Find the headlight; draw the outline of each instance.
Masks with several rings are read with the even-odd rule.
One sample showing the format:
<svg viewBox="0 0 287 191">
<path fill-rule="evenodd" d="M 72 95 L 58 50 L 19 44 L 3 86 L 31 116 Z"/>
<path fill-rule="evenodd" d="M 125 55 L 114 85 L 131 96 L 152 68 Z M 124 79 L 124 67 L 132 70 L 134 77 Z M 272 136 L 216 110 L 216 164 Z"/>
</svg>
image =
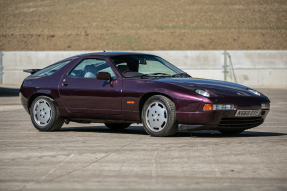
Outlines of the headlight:
<svg viewBox="0 0 287 191">
<path fill-rule="evenodd" d="M 233 110 L 234 108 L 234 104 L 205 104 L 203 108 L 204 111 L 213 110 Z"/>
<path fill-rule="evenodd" d="M 206 97 L 210 97 L 210 94 L 206 91 L 198 89 L 196 90 L 195 91 L 195 92 L 201 95 Z"/>
<path fill-rule="evenodd" d="M 261 109 L 269 109 L 270 107 L 270 103 L 261 103 Z"/>
<path fill-rule="evenodd" d="M 254 90 L 250 89 L 247 90 L 254 94 L 258 96 L 262 95 L 258 92 Z"/>
<path fill-rule="evenodd" d="M 233 110 L 234 108 L 234 104 L 213 104 L 213 110 Z"/>
</svg>

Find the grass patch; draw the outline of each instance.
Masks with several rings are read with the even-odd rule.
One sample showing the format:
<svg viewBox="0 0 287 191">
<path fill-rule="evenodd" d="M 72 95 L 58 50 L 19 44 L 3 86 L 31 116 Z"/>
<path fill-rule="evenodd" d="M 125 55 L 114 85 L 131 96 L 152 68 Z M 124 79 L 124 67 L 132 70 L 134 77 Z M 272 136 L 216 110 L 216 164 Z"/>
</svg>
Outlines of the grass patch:
<svg viewBox="0 0 287 191">
<path fill-rule="evenodd" d="M 256 29 L 267 30 L 287 30 L 287 27 L 268 27 L 250 26 L 187 26 L 177 26 L 174 25 L 170 26 L 133 26 L 129 28 L 140 29 L 236 29 L 241 30 L 239 29 L 252 30 Z"/>
<path fill-rule="evenodd" d="M 195 26 L 197 25 L 193 26 L 185 25 L 187 26 L 173 25 L 169 26 L 165 25 L 159 26 L 131 26 L 133 25 L 127 26 L 115 26 L 117 25 L 112 26 L 98 25 L 94 26 L 90 25 L 76 25 L 72 26 L 64 25 L 57 25 L 53 27 L 55 28 L 62 29 L 74 29 L 72 28 L 81 29 L 131 29 L 203 29 L 224 30 L 232 30 L 230 29 L 239 30 L 287 30 L 287 27 L 275 27 L 277 26 L 271 27 L 250 26 Z M 136 40 L 128 36 L 114 36 L 110 39 L 117 41 L 136 41 Z M 38 27 L 40 27 L 44 28 L 46 26 L 42 25 L 44 26 L 39 25 Z"/>
<path fill-rule="evenodd" d="M 129 36 L 119 35 L 115 35 L 117 36 L 110 36 L 109 39 L 111 42 L 116 44 L 116 48 L 117 46 L 122 47 L 124 47 L 126 49 L 132 49 L 130 48 L 137 49 L 141 49 L 142 47 L 142 43 L 139 41 Z"/>
</svg>

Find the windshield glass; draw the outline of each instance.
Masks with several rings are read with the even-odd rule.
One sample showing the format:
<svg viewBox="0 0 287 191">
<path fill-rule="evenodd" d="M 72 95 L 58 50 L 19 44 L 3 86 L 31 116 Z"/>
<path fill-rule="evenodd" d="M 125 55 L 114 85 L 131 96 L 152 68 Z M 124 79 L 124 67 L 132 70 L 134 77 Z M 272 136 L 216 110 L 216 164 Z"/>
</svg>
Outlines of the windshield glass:
<svg viewBox="0 0 287 191">
<path fill-rule="evenodd" d="M 156 56 L 144 55 L 124 55 L 122 56 L 117 56 L 111 57 L 112 60 L 121 73 L 129 72 L 129 71 L 133 72 L 137 72 L 143 74 L 151 76 L 172 76 L 179 73 L 183 73 L 184 72 L 172 65 L 161 58 Z"/>
</svg>

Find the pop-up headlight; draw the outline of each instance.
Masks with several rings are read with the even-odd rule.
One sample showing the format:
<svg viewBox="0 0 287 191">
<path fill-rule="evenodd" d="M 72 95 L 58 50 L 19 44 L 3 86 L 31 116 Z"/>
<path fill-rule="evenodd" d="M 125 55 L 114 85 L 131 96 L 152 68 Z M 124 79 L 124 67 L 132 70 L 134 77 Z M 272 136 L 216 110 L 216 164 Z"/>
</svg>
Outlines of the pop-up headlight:
<svg viewBox="0 0 287 191">
<path fill-rule="evenodd" d="M 198 89 L 196 90 L 195 91 L 195 92 L 201 95 L 206 97 L 210 97 L 210 94 L 206 91 Z"/>
<path fill-rule="evenodd" d="M 258 96 L 262 95 L 258 92 L 254 90 L 250 89 L 248 89 L 248 91 Z"/>
</svg>

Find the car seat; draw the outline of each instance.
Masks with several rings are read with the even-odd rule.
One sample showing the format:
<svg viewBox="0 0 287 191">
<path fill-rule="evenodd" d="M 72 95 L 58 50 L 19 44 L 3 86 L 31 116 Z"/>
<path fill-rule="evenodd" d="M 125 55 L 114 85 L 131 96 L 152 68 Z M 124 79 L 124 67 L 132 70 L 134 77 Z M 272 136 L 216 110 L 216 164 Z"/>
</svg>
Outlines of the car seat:
<svg viewBox="0 0 287 191">
<path fill-rule="evenodd" d="M 96 67 L 92 65 L 86 65 L 84 71 L 85 69 L 85 73 L 84 78 L 96 78 L 96 76 L 98 71 Z"/>
<path fill-rule="evenodd" d="M 125 71 L 129 70 L 129 67 L 125 65 L 119 65 L 117 66 L 121 73 L 123 73 Z"/>
</svg>

